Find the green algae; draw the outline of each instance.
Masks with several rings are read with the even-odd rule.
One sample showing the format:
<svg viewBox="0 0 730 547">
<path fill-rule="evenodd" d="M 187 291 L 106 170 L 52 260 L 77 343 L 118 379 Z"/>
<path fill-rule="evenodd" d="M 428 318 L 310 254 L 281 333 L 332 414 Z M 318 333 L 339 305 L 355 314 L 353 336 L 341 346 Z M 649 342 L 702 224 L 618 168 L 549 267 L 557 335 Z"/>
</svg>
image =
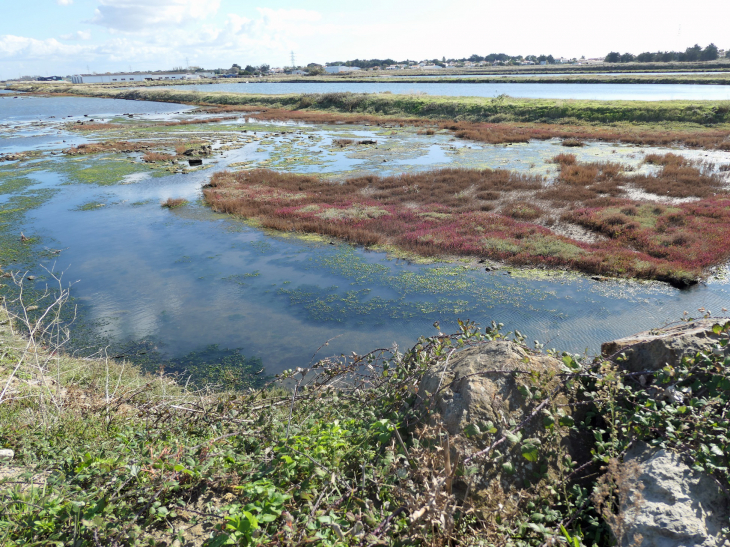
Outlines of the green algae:
<svg viewBox="0 0 730 547">
<path fill-rule="evenodd" d="M 108 186 L 123 183 L 126 176 L 148 173 L 153 177 L 165 176 L 167 172 L 163 172 L 142 164 L 134 163 L 118 154 L 88 157 L 60 162 L 54 170 L 65 177 L 68 184 L 94 184 L 100 186 Z"/>
<path fill-rule="evenodd" d="M 98 210 L 98 209 L 106 206 L 108 204 L 104 203 L 93 200 L 80 205 L 74 209 L 77 211 L 89 211 Z"/>
<path fill-rule="evenodd" d="M 32 227 L 27 228 L 28 233 L 23 232 L 27 240 L 21 240 L 21 228 L 28 212 L 41 206 L 49 200 L 56 194 L 56 190 L 48 189 L 38 189 L 19 194 L 11 195 L 8 200 L 0 203 L 0 264 L 5 265 L 11 264 L 15 267 L 30 267 L 34 265 L 37 248 L 36 244 L 40 242 L 40 238 L 32 234 Z"/>
</svg>

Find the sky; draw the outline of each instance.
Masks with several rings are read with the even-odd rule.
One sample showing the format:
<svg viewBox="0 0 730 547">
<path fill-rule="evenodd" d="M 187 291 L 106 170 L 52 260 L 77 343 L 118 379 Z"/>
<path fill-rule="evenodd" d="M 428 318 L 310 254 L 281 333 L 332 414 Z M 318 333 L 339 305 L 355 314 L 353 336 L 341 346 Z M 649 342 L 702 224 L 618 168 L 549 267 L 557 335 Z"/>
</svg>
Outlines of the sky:
<svg viewBox="0 0 730 547">
<path fill-rule="evenodd" d="M 292 50 L 298 65 L 368 58 L 421 59 L 468 57 L 473 54 L 506 53 L 511 55 L 550 54 L 556 57 L 603 57 L 610 51 L 638 53 L 643 51 L 682 50 L 691 45 L 714 43 L 722 49 L 730 49 L 730 0 L 610 0 L 362 0 L 0 0 L 0 80 L 27 75 L 66 75 L 89 72 L 166 70 L 190 64 L 210 69 L 242 65 L 289 66 Z"/>
</svg>

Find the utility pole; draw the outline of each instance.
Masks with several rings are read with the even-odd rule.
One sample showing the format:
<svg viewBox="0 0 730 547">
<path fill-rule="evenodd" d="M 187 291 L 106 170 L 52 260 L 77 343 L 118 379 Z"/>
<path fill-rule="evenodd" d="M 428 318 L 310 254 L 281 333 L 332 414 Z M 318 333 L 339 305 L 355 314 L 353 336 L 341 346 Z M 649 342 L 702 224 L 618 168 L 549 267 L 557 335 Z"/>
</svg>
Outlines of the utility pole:
<svg viewBox="0 0 730 547">
<path fill-rule="evenodd" d="M 293 70 L 296 66 L 295 55 L 292 49 L 291 54 L 291 64 Z"/>
</svg>

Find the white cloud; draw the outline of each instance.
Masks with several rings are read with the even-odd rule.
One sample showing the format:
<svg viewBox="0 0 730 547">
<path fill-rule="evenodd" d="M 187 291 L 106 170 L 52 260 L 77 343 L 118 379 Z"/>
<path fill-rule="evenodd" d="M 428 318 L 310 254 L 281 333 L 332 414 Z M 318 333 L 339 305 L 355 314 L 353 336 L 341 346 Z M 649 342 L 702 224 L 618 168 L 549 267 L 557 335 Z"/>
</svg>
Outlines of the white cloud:
<svg viewBox="0 0 730 547">
<path fill-rule="evenodd" d="M 71 33 L 60 35 L 61 39 L 69 41 L 84 40 L 91 40 L 91 31 L 77 31 Z"/>
<path fill-rule="evenodd" d="M 56 0 L 58 5 L 65 6 L 67 6 L 73 4 L 73 0 Z"/>
<path fill-rule="evenodd" d="M 105 27 L 113 31 L 130 32 L 142 32 L 152 29 L 159 30 L 160 28 L 181 26 L 196 23 L 216 13 L 220 4 L 220 0 L 207 0 L 203 2 L 199 0 L 100 0 L 99 6 L 95 11 L 94 17 L 88 22 Z"/>
<path fill-rule="evenodd" d="M 76 55 L 82 52 L 90 50 L 88 46 L 64 44 L 54 39 L 39 40 L 31 38 L 11 35 L 0 35 L 0 59 L 20 59 L 24 60 L 39 59 L 55 59 L 72 55 Z"/>
</svg>

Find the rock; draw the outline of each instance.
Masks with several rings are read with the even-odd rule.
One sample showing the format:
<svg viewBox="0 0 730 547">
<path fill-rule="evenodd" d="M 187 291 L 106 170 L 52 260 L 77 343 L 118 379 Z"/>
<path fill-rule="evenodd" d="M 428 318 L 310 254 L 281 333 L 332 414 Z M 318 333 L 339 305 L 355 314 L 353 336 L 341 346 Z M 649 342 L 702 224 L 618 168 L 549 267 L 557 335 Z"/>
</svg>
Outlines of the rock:
<svg viewBox="0 0 730 547">
<path fill-rule="evenodd" d="M 638 443 L 627 452 L 619 472 L 628 482 L 628 494 L 621 501 L 620 518 L 623 528 L 620 540 L 621 547 L 683 547 L 687 546 L 704 547 L 718 547 L 730 544 L 721 532 L 730 517 L 728 502 L 719 486 L 711 477 L 692 470 L 677 454 L 661 449 L 654 449 L 643 443 Z"/>
<path fill-rule="evenodd" d="M 620 362 L 622 367 L 632 372 L 638 372 L 646 370 L 658 370 L 667 365 L 676 366 L 684 356 L 692 357 L 699 352 L 711 351 L 719 337 L 712 332 L 713 325 L 719 323 L 724 324 L 725 320 L 709 319 L 703 319 L 689 323 L 647 331 L 624 338 L 602 344 L 601 349 L 603 356 L 608 357 L 623 352 L 628 359 Z"/>
<path fill-rule="evenodd" d="M 435 410 L 439 412 L 442 422 L 451 435 L 459 434 L 467 425 L 491 421 L 499 430 L 510 425 L 510 421 L 519 422 L 526 417 L 525 411 L 531 407 L 519 389 L 520 382 L 511 374 L 499 373 L 475 376 L 475 374 L 491 371 L 534 370 L 542 374 L 554 375 L 560 372 L 560 362 L 556 359 L 542 354 L 530 355 L 524 348 L 513 342 L 497 340 L 454 354 L 445 371 L 442 363 L 426 373 L 419 387 L 419 394 L 434 394 L 441 388 L 446 388 L 436 395 Z"/>
<path fill-rule="evenodd" d="M 0 462 L 4 462 L 11 461 L 14 457 L 14 451 L 10 449 L 0 449 Z"/>
<path fill-rule="evenodd" d="M 435 410 L 433 421 L 442 424 L 449 434 L 453 461 L 480 451 L 512 430 L 533 412 L 544 397 L 534 399 L 530 396 L 540 389 L 553 393 L 560 383 L 561 362 L 552 357 L 528 351 L 525 347 L 509 341 L 497 340 L 455 353 L 445 368 L 443 361 L 427 372 L 419 386 L 418 394 L 423 404 Z M 544 426 L 547 415 L 540 412 L 520 432 L 523 442 L 505 441 L 498 447 L 503 456 L 495 466 L 493 458 L 474 460 L 479 466 L 471 492 L 482 509 L 511 512 L 525 500 L 520 493 L 527 484 L 534 484 L 544 481 L 556 481 L 559 468 L 565 464 L 556 456 L 558 444 L 568 449 L 573 459 L 584 459 L 589 452 L 582 444 L 582 439 L 569 437 L 569 429 L 556 424 L 552 431 Z M 569 400 L 565 390 L 561 390 L 552 401 L 570 419 L 571 407 L 567 406 Z M 537 388 L 530 375 L 510 374 L 515 370 L 530 371 L 540 378 Z"/>
</svg>

